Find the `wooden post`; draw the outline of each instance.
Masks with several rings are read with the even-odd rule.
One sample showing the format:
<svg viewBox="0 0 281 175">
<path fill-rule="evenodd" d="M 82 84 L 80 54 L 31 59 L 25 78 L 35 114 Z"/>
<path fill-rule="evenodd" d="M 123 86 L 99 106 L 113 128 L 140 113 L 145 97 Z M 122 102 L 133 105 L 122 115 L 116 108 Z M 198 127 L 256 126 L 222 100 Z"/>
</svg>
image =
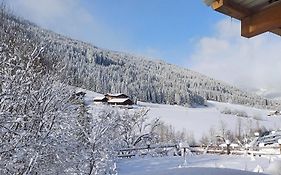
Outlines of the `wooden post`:
<svg viewBox="0 0 281 175">
<path fill-rule="evenodd" d="M 226 143 L 227 155 L 231 154 L 230 153 L 230 142 L 231 141 L 227 140 L 224 142 Z"/>
<path fill-rule="evenodd" d="M 281 155 L 281 139 L 278 139 L 278 141 L 280 153 Z"/>
</svg>

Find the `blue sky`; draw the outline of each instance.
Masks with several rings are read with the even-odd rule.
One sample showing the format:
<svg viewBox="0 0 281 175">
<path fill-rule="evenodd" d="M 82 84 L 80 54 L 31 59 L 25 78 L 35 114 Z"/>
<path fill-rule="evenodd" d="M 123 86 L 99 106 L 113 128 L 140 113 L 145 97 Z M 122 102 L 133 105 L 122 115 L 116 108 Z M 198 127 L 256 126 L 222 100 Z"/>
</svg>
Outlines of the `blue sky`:
<svg viewBox="0 0 281 175">
<path fill-rule="evenodd" d="M 213 28 L 213 24 L 223 17 L 223 16 L 211 10 L 200 0 L 119 0 L 98 0 L 84 2 L 88 10 L 92 12 L 94 16 L 98 16 L 100 20 L 113 30 L 110 31 L 115 34 L 123 37 L 126 42 L 121 42 L 116 46 L 108 46 L 102 42 L 101 46 L 103 47 L 118 50 L 133 52 L 153 57 L 159 57 L 171 63 L 180 64 L 185 61 L 192 49 L 193 49 L 194 41 L 202 36 L 212 33 Z"/>
<path fill-rule="evenodd" d="M 200 0 L 82 0 L 74 2 L 71 0 L 56 0 L 63 3 L 59 3 L 52 0 L 48 3 L 42 4 L 41 8 L 46 7 L 42 10 L 53 12 L 52 8 L 58 8 L 66 2 L 66 7 L 61 7 L 62 13 L 65 9 L 70 11 L 77 7 L 94 21 L 84 23 L 76 30 L 70 30 L 68 24 L 71 28 L 71 23 L 64 25 L 69 29 L 64 29 L 57 21 L 63 21 L 63 14 L 57 17 L 52 19 L 46 17 L 46 14 L 39 14 L 40 19 L 32 14 L 35 14 L 31 11 L 38 7 L 41 2 L 32 0 L 12 0 L 17 3 L 11 5 L 14 10 L 22 16 L 29 18 L 44 27 L 48 28 L 75 38 L 90 42 L 97 46 L 113 50 L 123 51 L 151 57 L 164 59 L 168 62 L 180 65 L 185 62 L 194 48 L 194 44 L 201 36 L 210 35 L 213 31 L 214 23 L 225 17 L 224 16 L 211 10 Z M 21 9 L 18 4 L 22 4 L 22 6 L 32 6 L 28 9 Z M 69 15 L 66 13 L 65 19 Z"/>
<path fill-rule="evenodd" d="M 169 62 L 177 64 L 186 59 L 193 48 L 193 41 L 202 36 L 212 33 L 213 28 L 213 24 L 223 17 L 223 16 L 209 9 L 202 1 L 198 0 L 138 0 L 97 0 L 86 3 L 89 10 L 109 27 L 113 29 L 111 32 L 124 37 L 124 39 L 128 41 L 117 46 L 113 46 L 111 49 L 127 50 L 131 52 L 135 52 L 154 57 L 161 57 Z M 107 46 L 102 44 L 102 48 Z"/>
<path fill-rule="evenodd" d="M 232 19 L 214 11 L 205 5 L 202 0 L 8 0 L 10 7 L 16 14 L 25 18 L 43 27 L 73 38 L 89 42 L 99 47 L 112 50 L 121 51 L 146 56 L 153 59 L 162 59 L 167 62 L 191 69 L 217 79 L 247 90 L 268 96 L 281 96 L 281 80 L 280 76 L 281 72 L 281 57 L 280 52 L 281 44 L 281 40 L 278 36 L 268 33 L 249 39 L 240 37 L 240 22 L 236 20 Z"/>
</svg>

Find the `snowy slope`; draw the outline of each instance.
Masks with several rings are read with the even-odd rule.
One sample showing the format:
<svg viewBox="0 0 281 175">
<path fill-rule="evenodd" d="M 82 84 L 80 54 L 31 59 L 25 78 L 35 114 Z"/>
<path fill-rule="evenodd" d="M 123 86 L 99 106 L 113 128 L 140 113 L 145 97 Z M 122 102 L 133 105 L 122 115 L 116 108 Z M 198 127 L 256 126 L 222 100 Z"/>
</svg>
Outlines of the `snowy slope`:
<svg viewBox="0 0 281 175">
<path fill-rule="evenodd" d="M 234 132 L 240 119 L 243 126 L 245 127 L 251 124 L 251 127 L 260 127 L 264 126 L 269 129 L 277 129 L 281 128 L 281 116 L 273 117 L 267 117 L 267 114 L 270 114 L 268 110 L 259 109 L 245 106 L 211 101 L 208 101 L 207 107 L 195 108 L 189 108 L 181 106 L 173 105 L 168 105 L 147 103 L 139 102 L 139 105 L 151 108 L 149 114 L 152 117 L 157 117 L 168 124 L 170 124 L 175 127 L 176 130 L 181 130 L 185 128 L 188 132 L 193 132 L 195 139 L 197 140 L 201 138 L 203 134 L 208 134 L 210 128 L 215 128 L 219 129 L 223 126 L 220 125 L 225 125 L 226 129 L 230 129 Z M 243 111 L 248 114 L 248 118 L 243 117 L 239 117 L 235 115 L 223 114 L 220 111 L 224 110 L 225 108 L 230 109 L 233 111 Z M 258 118 L 259 120 L 254 119 Z"/>
</svg>

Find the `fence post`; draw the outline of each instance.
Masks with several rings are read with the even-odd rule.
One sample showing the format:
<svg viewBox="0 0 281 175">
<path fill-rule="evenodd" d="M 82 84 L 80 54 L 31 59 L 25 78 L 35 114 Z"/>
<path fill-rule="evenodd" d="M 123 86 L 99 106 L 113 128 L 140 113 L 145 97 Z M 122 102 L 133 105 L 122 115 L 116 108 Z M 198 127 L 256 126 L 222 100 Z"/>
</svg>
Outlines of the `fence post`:
<svg viewBox="0 0 281 175">
<path fill-rule="evenodd" d="M 280 153 L 281 155 L 281 139 L 278 139 L 278 141 Z"/>
<path fill-rule="evenodd" d="M 229 140 L 225 140 L 227 152 L 227 155 L 231 154 L 230 153 L 230 141 Z"/>
</svg>

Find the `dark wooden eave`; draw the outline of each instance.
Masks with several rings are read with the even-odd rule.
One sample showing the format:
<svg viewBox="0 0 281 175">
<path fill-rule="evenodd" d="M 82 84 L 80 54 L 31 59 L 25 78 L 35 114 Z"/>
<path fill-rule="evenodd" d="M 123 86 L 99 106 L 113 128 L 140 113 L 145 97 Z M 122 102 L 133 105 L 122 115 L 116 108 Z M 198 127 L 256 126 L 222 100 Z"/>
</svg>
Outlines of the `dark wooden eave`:
<svg viewBox="0 0 281 175">
<path fill-rule="evenodd" d="M 280 36 L 281 36 L 281 2 L 277 0 L 264 2 L 253 8 L 250 8 L 244 5 L 237 0 L 215 0 L 209 5 L 215 10 L 219 12 L 237 19 L 241 21 L 241 35 L 248 38 L 261 34 L 265 32 L 271 32 Z M 256 0 L 256 2 L 258 1 L 260 0 Z"/>
</svg>

